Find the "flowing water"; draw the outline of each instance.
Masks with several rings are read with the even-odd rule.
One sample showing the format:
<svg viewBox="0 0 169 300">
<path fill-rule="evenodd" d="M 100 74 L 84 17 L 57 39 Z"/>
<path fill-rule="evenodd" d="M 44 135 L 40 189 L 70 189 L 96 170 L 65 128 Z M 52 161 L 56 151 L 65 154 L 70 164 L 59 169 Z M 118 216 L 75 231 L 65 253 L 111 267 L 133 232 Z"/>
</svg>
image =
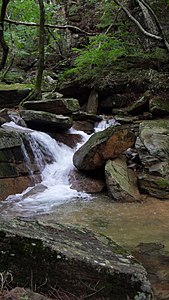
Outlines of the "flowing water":
<svg viewBox="0 0 169 300">
<path fill-rule="evenodd" d="M 130 248 L 142 242 L 159 242 L 165 245 L 167 250 L 169 250 L 169 201 L 161 201 L 156 199 L 145 197 L 143 203 L 118 203 L 114 202 L 104 195 L 91 196 L 84 193 L 80 193 L 75 190 L 71 189 L 68 178 L 68 174 L 73 168 L 72 158 L 74 151 L 81 145 L 77 145 L 76 149 L 72 149 L 62 143 L 58 143 L 45 133 L 29 130 L 29 138 L 31 137 L 31 144 L 36 154 L 36 159 L 41 161 L 43 158 L 44 148 L 53 158 L 53 162 L 46 165 L 42 172 L 42 183 L 36 184 L 34 188 L 29 188 L 21 194 L 9 196 L 1 205 L 1 214 L 8 217 L 19 216 L 26 217 L 35 216 L 45 223 L 59 222 L 73 224 L 79 224 L 95 231 L 105 234 L 119 243 L 119 244 Z M 105 122 L 99 125 L 96 131 L 101 130 L 110 125 Z M 84 142 L 90 137 L 81 132 Z M 35 148 L 36 142 L 42 151 L 38 153 Z M 71 128 L 70 133 L 76 133 Z"/>
</svg>

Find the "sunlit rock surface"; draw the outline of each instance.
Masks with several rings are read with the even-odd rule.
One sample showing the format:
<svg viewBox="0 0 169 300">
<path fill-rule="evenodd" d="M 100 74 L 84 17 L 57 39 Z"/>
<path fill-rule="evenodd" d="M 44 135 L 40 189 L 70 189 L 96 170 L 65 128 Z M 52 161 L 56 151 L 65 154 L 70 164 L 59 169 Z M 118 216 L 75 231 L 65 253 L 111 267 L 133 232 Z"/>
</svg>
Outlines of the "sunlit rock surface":
<svg viewBox="0 0 169 300">
<path fill-rule="evenodd" d="M 30 287 L 32 282 L 32 275 L 34 285 L 39 286 L 38 291 L 45 293 L 49 288 L 60 289 L 75 295 L 77 297 L 89 297 L 94 288 L 92 299 L 99 300 L 99 299 L 134 300 L 140 299 L 148 300 L 152 299 L 150 284 L 147 278 L 147 274 L 144 268 L 128 253 L 111 240 L 101 235 L 97 235 L 81 227 L 66 226 L 58 224 L 46 224 L 41 221 L 35 221 L 19 219 L 8 220 L 0 219 L 0 244 L 1 248 L 0 257 L 0 273 L 9 269 L 13 277 L 13 286 L 19 286 Z"/>
<path fill-rule="evenodd" d="M 133 146 L 135 139 L 135 135 L 127 129 L 123 128 L 120 126 L 110 126 L 110 127 L 100 132 L 93 134 L 87 142 L 80 148 L 76 151 L 73 157 L 73 162 L 77 169 L 81 171 L 88 171 L 97 169 L 102 167 L 108 159 L 114 158 L 120 155 L 124 151 Z"/>
<path fill-rule="evenodd" d="M 51 113 L 56 114 L 68 115 L 79 110 L 80 108 L 79 103 L 77 99 L 69 98 L 57 98 L 55 99 L 46 99 L 35 101 L 30 101 L 24 102 L 23 107 L 26 109 L 30 110 L 43 111 Z"/>
<path fill-rule="evenodd" d="M 139 201 L 141 200 L 141 196 L 138 190 L 136 182 L 137 178 L 135 172 L 127 168 L 126 160 L 123 158 L 115 158 L 117 159 L 107 161 L 105 167 L 106 182 L 109 194 L 114 200 L 124 202 L 130 202 Z"/>
</svg>

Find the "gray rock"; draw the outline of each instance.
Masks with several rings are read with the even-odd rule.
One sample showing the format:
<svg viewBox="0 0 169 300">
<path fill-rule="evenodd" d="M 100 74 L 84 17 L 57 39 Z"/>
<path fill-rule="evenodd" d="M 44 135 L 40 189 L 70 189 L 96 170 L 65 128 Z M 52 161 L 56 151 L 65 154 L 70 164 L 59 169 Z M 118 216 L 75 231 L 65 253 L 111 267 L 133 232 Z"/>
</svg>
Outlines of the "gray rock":
<svg viewBox="0 0 169 300">
<path fill-rule="evenodd" d="M 28 101 L 23 103 L 23 108 L 25 109 L 38 111 L 42 111 L 52 113 L 58 115 L 69 115 L 79 110 L 80 108 L 79 103 L 77 99 L 69 98 L 59 98 L 59 97 L 55 99 L 46 99 L 34 101 Z"/>
<path fill-rule="evenodd" d="M 149 110 L 149 100 L 151 99 L 152 95 L 151 91 L 146 91 L 141 98 L 140 98 L 130 106 L 129 106 L 127 110 L 129 114 L 133 115 L 137 115 Z"/>
<path fill-rule="evenodd" d="M 106 183 L 108 190 L 109 196 L 113 198 L 115 201 L 126 202 L 130 202 L 139 201 L 141 200 L 141 196 L 138 189 L 136 182 L 137 182 L 137 177 L 135 172 L 127 168 L 126 160 L 123 158 L 115 158 L 117 159 L 107 161 L 105 167 L 105 171 Z"/>
<path fill-rule="evenodd" d="M 0 219 L 0 246 L 1 250 L 0 255 L 0 272 L 9 269 L 14 279 L 13 285 L 20 286 L 31 286 L 33 273 L 33 283 L 37 286 L 39 292 L 44 291 L 50 287 L 52 291 L 62 290 L 66 293 L 72 294 L 77 298 L 88 297 L 94 289 L 93 300 L 102 299 L 131 300 L 138 299 L 151 300 L 152 296 L 150 284 L 147 278 L 147 274 L 144 268 L 132 256 L 110 239 L 100 235 L 95 234 L 88 230 L 80 227 L 74 227 L 70 225 L 53 224 L 42 220 L 31 221 L 17 218 L 9 220 L 5 219 Z"/>
<path fill-rule="evenodd" d="M 6 85 L 2 86 L 1 84 L 0 89 L 0 108 L 5 108 L 3 107 L 12 108 L 15 106 L 18 106 L 21 101 L 28 96 L 31 90 L 31 88 L 23 88 L 22 85 Z"/>
<path fill-rule="evenodd" d="M 42 111 L 24 110 L 23 110 L 20 112 L 21 116 L 29 128 L 46 132 L 54 132 L 62 130 L 66 130 L 70 128 L 71 127 L 73 123 L 71 118 L 67 116 L 59 115 L 55 115 L 55 114 Z"/>
<path fill-rule="evenodd" d="M 98 108 L 98 93 L 95 91 L 91 91 L 91 92 L 88 99 L 86 110 L 87 112 L 93 114 L 97 114 Z"/>
<path fill-rule="evenodd" d="M 138 182 L 139 188 L 142 193 L 145 193 L 157 198 L 164 200 L 169 200 L 169 179 L 165 178 L 166 177 L 155 176 L 145 173 L 141 173 L 143 174 L 139 175 Z"/>
<path fill-rule="evenodd" d="M 169 120 L 167 119 L 157 119 L 159 120 L 155 120 L 143 121 L 140 125 L 140 129 L 139 127 L 140 132 L 139 136 L 143 144 L 150 154 L 152 156 L 163 160 L 168 159 L 169 159 Z"/>
<path fill-rule="evenodd" d="M 76 151 L 73 157 L 73 162 L 77 169 L 81 171 L 86 171 L 95 170 L 102 167 L 105 164 L 106 160 L 111 159 L 116 157 L 128 148 L 133 146 L 135 139 L 135 135 L 128 130 L 119 126 L 110 126 L 110 127 L 100 132 L 94 133 L 86 143 L 80 148 Z"/>
</svg>

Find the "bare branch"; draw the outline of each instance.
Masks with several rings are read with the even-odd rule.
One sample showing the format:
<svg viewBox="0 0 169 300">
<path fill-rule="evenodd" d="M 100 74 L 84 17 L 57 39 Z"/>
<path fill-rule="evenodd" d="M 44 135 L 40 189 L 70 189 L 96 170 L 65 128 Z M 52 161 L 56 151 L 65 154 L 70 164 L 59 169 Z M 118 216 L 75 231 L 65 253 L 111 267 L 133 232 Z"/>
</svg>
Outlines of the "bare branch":
<svg viewBox="0 0 169 300">
<path fill-rule="evenodd" d="M 115 3 L 119 5 L 129 18 L 132 22 L 134 22 L 144 35 L 150 38 L 154 39 L 158 41 L 163 41 L 163 38 L 154 34 L 151 33 L 145 30 L 142 26 L 139 21 L 138 21 L 134 18 L 126 7 L 117 0 L 114 0 Z"/>
<path fill-rule="evenodd" d="M 159 20 L 157 16 L 153 10 L 148 3 L 143 0 L 139 0 L 149 11 L 152 15 L 156 23 L 156 25 L 161 35 L 162 39 L 162 40 L 167 51 L 169 51 L 169 43 L 168 43 L 164 32 Z"/>
<path fill-rule="evenodd" d="M 89 33 L 83 30 L 76 26 L 70 25 L 59 25 L 45 24 L 45 27 L 49 28 L 64 29 L 75 30 L 81 33 L 83 33 L 89 36 L 93 36 L 97 34 L 95 33 Z M 15 25 L 32 26 L 41 26 L 37 23 L 31 22 L 25 22 L 8 19 L 5 19 L 5 22 L 10 23 Z"/>
</svg>

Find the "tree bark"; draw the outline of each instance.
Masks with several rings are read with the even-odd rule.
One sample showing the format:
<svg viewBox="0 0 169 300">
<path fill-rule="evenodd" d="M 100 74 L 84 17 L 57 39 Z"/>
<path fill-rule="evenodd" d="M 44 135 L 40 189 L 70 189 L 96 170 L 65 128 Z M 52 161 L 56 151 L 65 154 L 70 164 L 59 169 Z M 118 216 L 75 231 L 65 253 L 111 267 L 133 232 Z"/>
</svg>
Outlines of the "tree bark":
<svg viewBox="0 0 169 300">
<path fill-rule="evenodd" d="M 0 72 L 5 66 L 9 50 L 9 48 L 4 38 L 4 21 L 6 13 L 7 6 L 10 0 L 3 0 L 2 2 L 0 18 L 0 44 L 2 48 L 2 56 L 0 64 Z"/>
<path fill-rule="evenodd" d="M 22 103 L 26 101 L 33 100 L 41 98 L 41 89 L 43 77 L 44 63 L 44 51 L 45 33 L 45 10 L 43 0 L 38 0 L 40 16 L 39 29 L 39 44 L 38 49 L 39 49 L 38 68 L 36 78 L 35 87 L 33 91 L 20 103 L 20 106 L 22 106 Z"/>
<path fill-rule="evenodd" d="M 39 36 L 39 55 L 38 66 L 38 70 L 36 80 L 35 89 L 38 93 L 39 95 L 41 92 L 41 88 L 43 75 L 44 65 L 44 51 L 45 33 L 45 26 L 44 28 L 45 22 L 45 12 L 43 0 L 38 0 L 40 11 L 40 19 Z"/>
</svg>

